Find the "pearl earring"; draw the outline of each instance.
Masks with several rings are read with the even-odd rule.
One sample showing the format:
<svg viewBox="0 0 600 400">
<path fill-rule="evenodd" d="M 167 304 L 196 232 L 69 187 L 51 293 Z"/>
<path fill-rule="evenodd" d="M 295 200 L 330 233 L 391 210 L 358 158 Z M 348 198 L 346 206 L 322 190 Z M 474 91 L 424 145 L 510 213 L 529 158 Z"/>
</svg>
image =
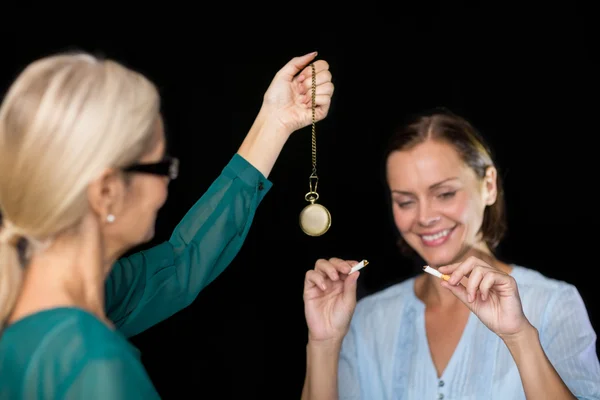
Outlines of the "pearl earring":
<svg viewBox="0 0 600 400">
<path fill-rule="evenodd" d="M 106 219 L 107 219 L 108 224 L 109 223 L 113 223 L 115 220 L 115 216 L 111 214 L 109 214 Z"/>
</svg>

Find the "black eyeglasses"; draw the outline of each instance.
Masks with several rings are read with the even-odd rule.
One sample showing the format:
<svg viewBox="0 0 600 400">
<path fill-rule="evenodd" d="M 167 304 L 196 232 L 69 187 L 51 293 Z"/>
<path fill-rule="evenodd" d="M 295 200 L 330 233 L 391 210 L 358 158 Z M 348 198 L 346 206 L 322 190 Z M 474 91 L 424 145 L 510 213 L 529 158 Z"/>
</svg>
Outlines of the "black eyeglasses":
<svg viewBox="0 0 600 400">
<path fill-rule="evenodd" d="M 165 157 L 164 159 L 158 162 L 154 163 L 141 163 L 132 165 L 123 169 L 124 172 L 134 172 L 145 173 L 162 176 L 166 176 L 173 180 L 178 177 L 179 169 L 179 160 L 174 157 Z"/>
</svg>

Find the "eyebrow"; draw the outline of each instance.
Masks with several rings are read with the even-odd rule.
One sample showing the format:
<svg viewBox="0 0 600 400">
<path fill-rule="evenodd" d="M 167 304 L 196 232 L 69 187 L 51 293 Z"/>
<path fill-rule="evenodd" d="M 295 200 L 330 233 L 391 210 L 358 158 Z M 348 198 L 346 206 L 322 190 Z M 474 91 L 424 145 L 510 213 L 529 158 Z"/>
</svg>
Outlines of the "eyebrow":
<svg viewBox="0 0 600 400">
<path fill-rule="evenodd" d="M 443 180 L 434 184 L 430 185 L 429 188 L 431 190 L 443 185 L 444 184 L 450 182 L 448 181 L 458 180 L 458 177 L 452 177 Z M 392 193 L 396 193 L 406 195 L 412 195 L 412 193 L 410 192 L 398 190 L 392 190 Z"/>
</svg>

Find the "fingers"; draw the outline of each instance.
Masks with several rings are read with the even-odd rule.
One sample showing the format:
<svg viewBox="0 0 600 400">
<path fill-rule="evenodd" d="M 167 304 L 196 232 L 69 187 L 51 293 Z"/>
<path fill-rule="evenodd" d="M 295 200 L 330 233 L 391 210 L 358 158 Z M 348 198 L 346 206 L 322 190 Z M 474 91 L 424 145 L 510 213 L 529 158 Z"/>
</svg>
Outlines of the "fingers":
<svg viewBox="0 0 600 400">
<path fill-rule="evenodd" d="M 454 272 L 461 264 L 461 262 L 456 263 L 452 264 L 451 264 L 439 267 L 438 266 L 438 271 L 444 274 L 450 274 Z"/>
<path fill-rule="evenodd" d="M 315 88 L 316 95 L 322 95 L 327 94 L 332 95 L 334 90 L 334 85 L 330 80 L 325 81 L 318 82 Z M 306 98 L 310 99 L 312 95 L 312 85 L 308 80 L 299 84 L 299 90 L 298 88 L 300 94 L 306 96 Z"/>
<path fill-rule="evenodd" d="M 443 282 L 442 285 L 450 290 L 462 300 L 467 303 L 471 303 L 477 300 L 478 293 L 483 301 L 488 299 L 492 288 L 496 285 L 509 283 L 510 276 L 503 272 L 491 266 L 485 262 L 475 257 L 470 258 L 461 263 L 457 263 L 439 268 L 440 272 L 450 274 L 450 278 L 447 282 Z M 459 284 L 464 278 L 468 278 L 464 286 Z"/>
<path fill-rule="evenodd" d="M 328 260 L 324 259 L 317 260 L 314 269 L 307 271 L 305 278 L 305 289 L 309 289 L 316 286 L 322 290 L 327 290 L 329 286 L 330 281 L 336 282 L 341 280 L 344 281 L 348 280 L 348 275 L 351 270 L 352 266 L 356 265 L 357 261 L 347 261 L 337 258 L 332 258 Z M 351 285 L 354 277 L 347 283 Z"/>
<path fill-rule="evenodd" d="M 329 64 L 324 60 L 318 60 L 313 63 L 315 67 L 316 83 L 318 85 L 324 82 L 331 81 L 332 76 L 329 70 Z M 299 82 L 306 82 L 308 87 L 312 86 L 312 67 L 308 64 L 297 77 L 296 80 Z"/>
<path fill-rule="evenodd" d="M 500 295 L 511 287 L 517 285 L 511 282 L 512 277 L 498 270 L 482 268 L 476 269 L 472 272 L 466 287 L 462 285 L 452 285 L 442 280 L 441 285 L 451 291 L 462 301 L 468 306 L 478 300 L 477 294 L 479 293 L 481 301 L 485 301 L 489 299 L 493 287 Z"/>
<path fill-rule="evenodd" d="M 287 80 L 290 81 L 312 61 L 316 56 L 318 52 L 313 52 L 303 56 L 297 57 L 292 58 L 287 64 L 278 71 L 277 75 L 283 77 Z M 317 66 L 315 62 L 315 70 Z M 305 73 L 305 71 L 302 72 Z"/>
<path fill-rule="evenodd" d="M 489 297 L 489 293 L 492 287 L 493 287 L 497 280 L 497 278 L 496 274 L 490 273 L 486 275 L 485 275 L 481 282 L 479 286 L 479 290 L 481 297 L 482 301 L 486 301 Z"/>
<path fill-rule="evenodd" d="M 467 289 L 462 285 L 451 285 L 446 281 L 441 281 L 441 285 L 445 288 L 449 290 L 460 300 L 468 306 L 470 306 L 468 299 Z"/>
<path fill-rule="evenodd" d="M 333 83 L 329 82 L 317 86 L 316 91 L 316 96 L 319 97 L 323 96 L 327 96 L 331 97 L 333 95 L 335 88 Z M 318 100 L 316 104 L 319 104 Z"/>
<path fill-rule="evenodd" d="M 343 293 L 342 295 L 343 299 L 347 304 L 352 303 L 356 303 L 357 281 L 361 271 L 356 271 L 356 272 L 348 276 L 344 281 Z"/>
<path fill-rule="evenodd" d="M 330 101 L 335 89 L 333 82 L 325 82 L 316 86 L 315 95 L 315 99 L 316 105 L 321 105 L 328 104 Z M 303 94 L 302 102 L 306 104 L 312 104 L 312 90 L 307 90 Z"/>
<path fill-rule="evenodd" d="M 302 74 L 297 77 L 296 80 L 303 87 L 306 92 L 312 87 L 312 70 L 308 68 L 308 74 Z M 316 86 L 332 81 L 332 73 L 328 70 L 324 70 L 320 72 L 316 72 L 315 78 L 315 82 Z"/>
<path fill-rule="evenodd" d="M 328 276 L 332 281 L 340 280 L 340 273 L 347 274 L 349 273 L 353 265 L 349 262 L 338 258 L 330 258 L 329 260 L 321 259 L 316 262 L 315 266 L 315 270 L 322 272 Z"/>
<path fill-rule="evenodd" d="M 322 108 L 330 106 L 332 95 L 328 94 L 323 94 L 321 95 L 316 95 L 315 98 L 315 106 L 318 107 Z M 305 99 L 302 99 L 303 104 L 307 107 L 311 107 L 312 103 L 312 97 L 309 95 L 305 95 Z"/>
<path fill-rule="evenodd" d="M 312 73 L 309 69 L 309 75 L 305 78 L 304 74 L 297 76 L 296 80 L 300 87 L 300 93 L 311 93 L 312 85 Z M 325 70 L 315 74 L 315 84 L 317 88 L 321 85 L 333 82 L 332 81 L 332 74 L 329 70 Z"/>
<path fill-rule="evenodd" d="M 324 291 L 327 290 L 326 277 L 321 272 L 314 270 L 308 270 L 305 276 L 305 291 L 314 287 L 317 287 Z"/>
<path fill-rule="evenodd" d="M 466 287 L 467 289 L 467 302 L 472 303 L 476 298 L 478 289 L 480 284 L 487 272 L 491 272 L 488 268 L 478 265 L 474 267 L 469 276 L 469 280 Z"/>
<path fill-rule="evenodd" d="M 338 271 L 336 267 L 338 264 L 334 264 L 327 260 L 323 259 L 319 259 L 315 265 L 315 270 L 321 273 L 326 276 L 333 281 L 338 281 L 339 277 Z"/>
<path fill-rule="evenodd" d="M 449 274 L 451 278 L 447 281 L 452 285 L 456 285 L 465 277 L 469 277 L 474 268 L 478 266 L 489 268 L 493 268 L 489 264 L 475 257 L 470 257 L 462 263 L 454 264 L 449 266 L 441 267 L 440 266 L 439 271 L 445 274 Z"/>
</svg>

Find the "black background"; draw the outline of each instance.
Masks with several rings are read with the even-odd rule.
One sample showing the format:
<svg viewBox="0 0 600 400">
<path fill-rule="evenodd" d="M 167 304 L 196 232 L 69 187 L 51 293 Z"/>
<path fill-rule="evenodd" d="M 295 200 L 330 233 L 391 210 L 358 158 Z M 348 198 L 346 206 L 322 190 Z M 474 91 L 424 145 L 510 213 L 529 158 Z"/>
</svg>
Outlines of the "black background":
<svg viewBox="0 0 600 400">
<path fill-rule="evenodd" d="M 575 284 L 587 305 L 595 330 L 600 329 L 600 309 L 595 304 L 598 270 L 596 229 L 599 223 L 597 189 L 598 82 L 597 61 L 592 60 L 593 41 L 586 12 L 574 7 L 503 11 L 455 5 L 400 12 L 378 8 L 351 9 L 335 18 L 341 28 L 323 31 L 331 22 L 321 24 L 317 9 L 312 24 L 307 25 L 302 4 L 278 20 L 277 27 L 262 22 L 238 24 L 205 11 L 201 19 L 190 21 L 166 16 L 108 19 L 96 24 L 80 18 L 70 22 L 5 29 L 4 57 L 0 67 L 3 91 L 24 66 L 35 59 L 57 51 L 80 49 L 114 58 L 150 77 L 161 89 L 172 152 L 181 159 L 181 177 L 171 184 L 169 200 L 159 214 L 156 238 L 147 247 L 167 239 L 175 225 L 215 179 L 237 149 L 251 125 L 273 75 L 291 58 L 315 50 L 329 63 L 336 89 L 329 117 L 316 126 L 320 201 L 332 212 L 333 224 L 327 235 L 317 238 L 306 237 L 298 227 L 298 214 L 306 204 L 304 199 L 311 170 L 310 126 L 292 135 L 269 178 L 275 183 L 258 210 L 251 231 L 238 257 L 188 308 L 131 340 L 141 349 L 143 361 L 163 398 L 299 398 L 304 377 L 306 333 L 302 297 L 304 275 L 318 257 L 367 258 L 372 264 L 361 273 L 361 297 L 411 276 L 411 262 L 399 254 L 383 185 L 381 152 L 391 130 L 406 113 L 442 105 L 471 119 L 492 145 L 506 190 L 510 230 L 500 249 L 501 258 Z"/>
</svg>

